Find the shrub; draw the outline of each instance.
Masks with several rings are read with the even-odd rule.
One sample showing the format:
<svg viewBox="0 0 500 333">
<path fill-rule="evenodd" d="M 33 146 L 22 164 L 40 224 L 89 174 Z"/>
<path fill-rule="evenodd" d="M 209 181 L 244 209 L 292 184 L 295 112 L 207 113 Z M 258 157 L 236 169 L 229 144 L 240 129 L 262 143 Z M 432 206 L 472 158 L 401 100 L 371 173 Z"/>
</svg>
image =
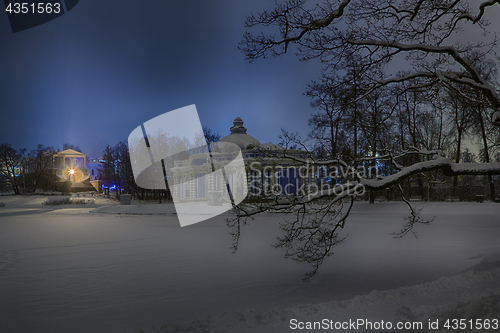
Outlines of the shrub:
<svg viewBox="0 0 500 333">
<path fill-rule="evenodd" d="M 53 205 L 51 206 L 58 205 L 77 204 L 94 204 L 95 202 L 94 200 L 90 200 L 81 198 L 78 199 L 64 198 L 63 199 L 47 200 L 43 202 L 42 201 L 42 205 Z"/>
</svg>

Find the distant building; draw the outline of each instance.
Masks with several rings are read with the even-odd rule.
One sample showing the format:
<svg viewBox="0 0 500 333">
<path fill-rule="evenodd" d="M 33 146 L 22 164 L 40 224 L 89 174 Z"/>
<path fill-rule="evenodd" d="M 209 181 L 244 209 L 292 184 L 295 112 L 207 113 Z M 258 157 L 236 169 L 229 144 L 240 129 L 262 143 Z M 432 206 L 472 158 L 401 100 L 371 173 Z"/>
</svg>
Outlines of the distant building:
<svg viewBox="0 0 500 333">
<path fill-rule="evenodd" d="M 89 172 L 87 164 L 87 155 L 72 149 L 67 149 L 60 152 L 55 153 L 53 157 L 53 163 L 56 175 L 62 183 L 63 182 L 71 181 L 71 185 L 70 192 L 96 191 L 100 192 L 102 191 L 100 181 L 97 180 L 97 170 L 94 163 L 90 164 L 90 170 L 93 175 L 89 175 Z"/>
<path fill-rule="evenodd" d="M 95 158 L 88 158 L 87 156 L 87 167 L 86 167 L 90 182 L 91 181 L 95 181 L 100 180 L 99 173 L 99 171 L 102 165 L 103 165 L 103 161 L 101 159 Z"/>
<path fill-rule="evenodd" d="M 214 166 L 226 165 L 238 155 L 238 149 L 234 146 L 230 148 L 225 147 L 223 143 L 234 143 L 241 149 L 245 164 L 245 176 L 237 169 L 226 169 L 226 178 L 231 188 L 242 189 L 241 183 L 246 178 L 248 193 L 248 198 L 262 198 L 278 196 L 293 196 L 298 195 L 311 184 L 315 183 L 315 178 L 311 168 L 307 166 L 298 167 L 298 162 L 290 158 L 279 157 L 284 153 L 284 148 L 271 143 L 262 144 L 255 138 L 247 133 L 247 129 L 243 125 L 243 120 L 237 116 L 234 121 L 229 134 L 220 140 L 221 144 L 213 146 L 212 156 Z M 211 193 L 221 192 L 226 181 L 212 172 L 212 164 L 208 153 L 191 154 L 188 159 L 175 161 L 172 170 L 174 181 L 173 198 L 177 201 L 200 200 L 207 200 Z M 302 159 L 311 158 L 310 153 L 304 151 L 288 149 L 285 154 Z M 231 193 L 236 198 L 240 198 L 244 193 Z"/>
</svg>

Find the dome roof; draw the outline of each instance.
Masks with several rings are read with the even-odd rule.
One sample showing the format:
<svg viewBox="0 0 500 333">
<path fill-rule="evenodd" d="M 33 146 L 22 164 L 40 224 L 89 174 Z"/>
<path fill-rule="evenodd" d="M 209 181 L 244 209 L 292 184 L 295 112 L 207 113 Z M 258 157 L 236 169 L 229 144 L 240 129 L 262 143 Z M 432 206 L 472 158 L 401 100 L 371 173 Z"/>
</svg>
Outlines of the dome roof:
<svg viewBox="0 0 500 333">
<path fill-rule="evenodd" d="M 261 144 L 257 139 L 250 135 L 246 134 L 247 130 L 243 125 L 243 120 L 239 117 L 234 119 L 233 125 L 230 129 L 231 134 L 228 135 L 222 138 L 219 142 L 226 143 L 233 143 L 239 146 L 242 150 L 247 148 L 250 144 L 257 147 L 261 145 Z M 228 149 L 222 149 L 226 151 Z"/>
</svg>

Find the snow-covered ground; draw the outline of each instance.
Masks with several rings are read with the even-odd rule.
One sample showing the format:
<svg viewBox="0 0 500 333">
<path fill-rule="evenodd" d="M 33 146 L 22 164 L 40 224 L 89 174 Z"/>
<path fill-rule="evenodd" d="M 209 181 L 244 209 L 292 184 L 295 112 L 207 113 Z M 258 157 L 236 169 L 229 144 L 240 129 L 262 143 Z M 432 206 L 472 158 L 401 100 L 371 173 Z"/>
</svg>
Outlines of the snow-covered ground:
<svg viewBox="0 0 500 333">
<path fill-rule="evenodd" d="M 137 332 L 141 329 L 150 332 L 291 332 L 290 319 L 309 322 L 330 319 L 338 322 L 360 319 L 379 321 L 411 320 L 427 324 L 428 317 L 444 320 L 450 318 L 500 318 L 500 203 L 416 203 L 424 206 L 423 217 L 436 218 L 432 224 L 417 226 L 419 240 L 410 235 L 402 239 L 393 239 L 389 233 L 399 230 L 408 212 L 403 203 L 357 203 L 344 231 L 348 238 L 323 265 L 317 275 L 307 284 L 300 280 L 310 267 L 282 259 L 283 251 L 268 246 L 275 241 L 282 215 L 261 215 L 244 228 L 239 250 L 235 255 L 230 252 L 231 238 L 223 216 L 181 229 L 170 205 L 119 206 L 116 201 L 98 198 L 93 205 L 41 206 L 46 197 L 0 197 L 6 206 L 0 208 L 0 332 Z"/>
</svg>

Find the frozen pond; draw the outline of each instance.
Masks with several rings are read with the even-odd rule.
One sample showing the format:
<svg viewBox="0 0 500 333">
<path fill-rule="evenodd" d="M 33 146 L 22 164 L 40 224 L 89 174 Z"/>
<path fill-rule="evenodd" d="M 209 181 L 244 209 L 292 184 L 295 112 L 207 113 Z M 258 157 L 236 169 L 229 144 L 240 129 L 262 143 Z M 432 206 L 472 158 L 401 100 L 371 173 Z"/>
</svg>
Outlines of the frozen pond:
<svg viewBox="0 0 500 333">
<path fill-rule="evenodd" d="M 270 247 L 278 233 L 278 224 L 284 216 L 264 214 L 244 227 L 239 251 L 235 255 L 230 252 L 231 238 L 223 216 L 181 229 L 174 215 L 120 215 L 88 212 L 94 208 L 74 206 L 49 210 L 38 210 L 36 203 L 23 207 L 19 201 L 10 203 L 4 197 L 7 206 L 0 209 L 0 332 L 133 332 L 168 323 L 180 323 L 220 315 L 225 312 L 250 308 L 259 309 L 288 308 L 296 305 L 348 299 L 371 292 L 413 285 L 456 274 L 480 262 L 480 258 L 469 259 L 500 245 L 500 203 L 456 203 L 426 204 L 422 213 L 425 218 L 437 217 L 431 225 L 417 227 L 419 240 L 410 235 L 402 239 L 393 239 L 389 233 L 399 230 L 407 213 L 405 205 L 400 203 L 357 203 L 344 231 L 348 238 L 325 263 L 317 275 L 307 284 L 300 280 L 310 267 L 283 259 L 283 251 Z"/>
</svg>

